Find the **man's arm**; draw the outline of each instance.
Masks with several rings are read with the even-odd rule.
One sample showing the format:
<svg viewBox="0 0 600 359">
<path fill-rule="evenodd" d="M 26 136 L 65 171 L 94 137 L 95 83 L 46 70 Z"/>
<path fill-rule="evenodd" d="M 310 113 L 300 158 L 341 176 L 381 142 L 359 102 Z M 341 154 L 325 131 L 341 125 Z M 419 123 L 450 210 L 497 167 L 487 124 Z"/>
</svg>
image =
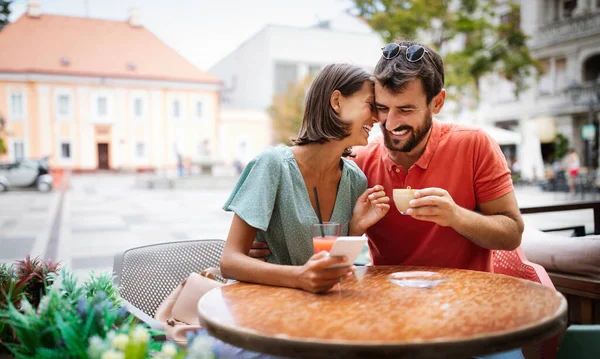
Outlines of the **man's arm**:
<svg viewBox="0 0 600 359">
<path fill-rule="evenodd" d="M 430 221 L 443 226 L 449 226 L 463 236 L 479 246 L 487 249 L 514 250 L 520 245 L 524 226 L 515 196 L 513 191 L 493 200 L 478 204 L 478 212 L 472 211 L 459 206 L 455 203 L 446 190 L 438 188 L 426 188 L 415 192 L 415 199 L 410 202 L 411 208 L 406 212 L 416 219 Z"/>
</svg>

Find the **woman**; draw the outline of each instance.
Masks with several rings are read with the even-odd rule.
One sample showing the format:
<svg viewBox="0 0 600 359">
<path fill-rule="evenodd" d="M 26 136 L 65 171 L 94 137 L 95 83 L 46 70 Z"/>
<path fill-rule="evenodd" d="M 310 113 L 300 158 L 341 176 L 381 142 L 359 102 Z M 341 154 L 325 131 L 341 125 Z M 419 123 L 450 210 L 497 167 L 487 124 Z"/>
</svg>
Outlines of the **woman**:
<svg viewBox="0 0 600 359">
<path fill-rule="evenodd" d="M 353 267 L 327 269 L 330 265 L 342 262 L 344 258 L 330 257 L 324 252 L 313 255 L 311 225 L 318 222 L 317 211 L 313 188 L 317 188 L 322 220 L 341 223 L 343 235 L 361 236 L 366 229 L 383 217 L 389 209 L 389 201 L 381 185 L 368 189 L 366 177 L 353 162 L 341 157 L 350 154 L 350 146 L 366 145 L 369 133 L 375 121 L 373 84 L 368 74 L 360 68 L 345 64 L 333 64 L 324 68 L 314 80 L 307 94 L 305 111 L 300 131 L 292 147 L 268 148 L 248 164 L 223 209 L 235 212 L 221 261 L 221 271 L 225 277 L 250 282 L 303 289 L 312 292 L 326 292 L 343 277 L 352 273 Z M 254 239 L 267 243 L 271 253 L 266 262 L 247 256 Z"/>
</svg>

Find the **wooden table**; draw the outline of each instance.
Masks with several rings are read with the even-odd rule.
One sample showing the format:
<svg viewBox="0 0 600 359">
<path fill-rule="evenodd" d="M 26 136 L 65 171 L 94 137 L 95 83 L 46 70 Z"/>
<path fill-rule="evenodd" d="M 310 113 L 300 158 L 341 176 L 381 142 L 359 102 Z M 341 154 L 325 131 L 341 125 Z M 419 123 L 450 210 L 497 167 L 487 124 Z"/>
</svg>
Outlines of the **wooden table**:
<svg viewBox="0 0 600 359">
<path fill-rule="evenodd" d="M 265 353 L 295 357 L 330 357 L 349 358 L 370 357 L 417 358 L 464 357 L 512 349 L 539 342 L 559 332 L 566 326 L 566 300 L 561 294 L 537 283 L 506 276 L 472 271 L 422 267 L 371 266 L 358 268 L 355 277 L 343 280 L 339 291 L 335 289 L 321 295 L 293 289 L 238 283 L 217 288 L 204 295 L 198 304 L 201 324 L 215 337 L 237 346 Z M 428 270 L 447 274 L 448 281 L 430 289 L 400 287 L 386 279 L 390 273 L 409 270 Z"/>
</svg>

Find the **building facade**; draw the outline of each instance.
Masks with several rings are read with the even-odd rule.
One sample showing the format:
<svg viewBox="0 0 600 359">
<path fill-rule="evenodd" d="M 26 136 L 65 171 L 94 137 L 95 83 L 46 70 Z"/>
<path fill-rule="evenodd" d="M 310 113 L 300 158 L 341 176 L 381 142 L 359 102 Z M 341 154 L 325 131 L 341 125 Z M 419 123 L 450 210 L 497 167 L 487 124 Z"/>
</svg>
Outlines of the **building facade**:
<svg viewBox="0 0 600 359">
<path fill-rule="evenodd" d="M 351 63 L 372 71 L 381 54 L 380 49 L 383 45 L 381 37 L 372 31 L 365 22 L 347 14 L 341 14 L 332 20 L 322 22 L 312 27 L 302 28 L 269 25 L 241 44 L 238 48 L 211 67 L 209 71 L 225 81 L 221 101 L 222 110 L 221 137 L 223 141 L 221 152 L 226 163 L 233 163 L 239 159 L 244 162 L 254 157 L 266 146 L 275 144 L 273 139 L 272 122 L 266 111 L 272 104 L 275 95 L 285 93 L 290 85 L 304 80 L 309 76 L 313 76 L 327 64 L 339 62 Z"/>
<path fill-rule="evenodd" d="M 140 24 L 137 12 L 133 12 L 128 21 L 113 21 L 40 14 L 39 2 L 30 0 L 28 13 L 0 31 L 0 48 L 3 54 L 0 58 L 0 115 L 5 125 L 2 135 L 9 150 L 0 160 L 11 161 L 23 158 L 39 158 L 48 156 L 53 167 L 85 171 L 104 169 L 144 170 L 174 167 L 182 160 L 218 162 L 218 129 L 220 80 L 198 69 L 157 38 Z"/>
<path fill-rule="evenodd" d="M 312 27 L 302 28 L 268 25 L 243 43 L 235 50 L 210 68 L 209 71 L 223 80 L 224 84 L 222 103 L 223 107 L 259 110 L 264 110 L 271 106 L 274 95 L 285 92 L 291 83 L 302 81 L 309 75 L 314 75 L 327 64 L 339 62 L 351 63 L 364 68 L 372 72 L 381 55 L 380 48 L 384 45 L 380 35 L 372 31 L 365 22 L 353 16 L 344 13 L 335 18 Z"/>
<path fill-rule="evenodd" d="M 574 148 L 579 154 L 582 160 L 582 165 L 592 168 L 598 167 L 598 130 L 600 102 L 600 0 L 521 0 L 521 27 L 530 38 L 528 44 L 534 58 L 539 60 L 544 70 L 539 79 L 532 79 L 527 90 L 517 98 L 514 94 L 512 84 L 498 76 L 486 78 L 482 83 L 482 105 L 480 109 L 483 118 L 491 124 L 506 128 L 519 129 L 526 139 L 531 133 L 529 127 L 542 143 L 542 155 L 545 161 L 551 161 L 553 142 L 559 133 L 569 139 L 569 146 Z"/>
</svg>

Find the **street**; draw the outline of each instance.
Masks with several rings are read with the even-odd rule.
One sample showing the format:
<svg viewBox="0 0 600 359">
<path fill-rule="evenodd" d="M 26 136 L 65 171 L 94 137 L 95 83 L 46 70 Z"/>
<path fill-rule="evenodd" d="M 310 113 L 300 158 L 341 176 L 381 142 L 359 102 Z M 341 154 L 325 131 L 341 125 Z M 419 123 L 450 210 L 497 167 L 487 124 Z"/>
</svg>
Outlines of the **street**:
<svg viewBox="0 0 600 359">
<path fill-rule="evenodd" d="M 111 271 L 114 253 L 128 248 L 148 244 L 189 239 L 213 238 L 226 239 L 232 215 L 220 209 L 236 180 L 231 179 L 210 185 L 210 181 L 198 181 L 202 188 L 192 189 L 145 189 L 136 187 L 135 175 L 93 174 L 72 176 L 70 189 L 62 194 L 59 190 L 46 194 L 33 191 L 13 191 L 0 194 L 0 262 L 9 262 L 23 258 L 27 254 L 58 260 L 73 269 L 78 276 L 86 275 L 92 268 L 96 271 Z M 584 225 L 588 233 L 593 231 L 593 220 L 592 210 L 525 215 L 526 224 L 542 229 Z M 520 207 L 563 203 L 575 200 L 572 195 L 564 193 L 548 193 L 531 186 L 520 186 L 515 188 Z M 187 182 L 186 188 L 194 187 Z"/>
</svg>

